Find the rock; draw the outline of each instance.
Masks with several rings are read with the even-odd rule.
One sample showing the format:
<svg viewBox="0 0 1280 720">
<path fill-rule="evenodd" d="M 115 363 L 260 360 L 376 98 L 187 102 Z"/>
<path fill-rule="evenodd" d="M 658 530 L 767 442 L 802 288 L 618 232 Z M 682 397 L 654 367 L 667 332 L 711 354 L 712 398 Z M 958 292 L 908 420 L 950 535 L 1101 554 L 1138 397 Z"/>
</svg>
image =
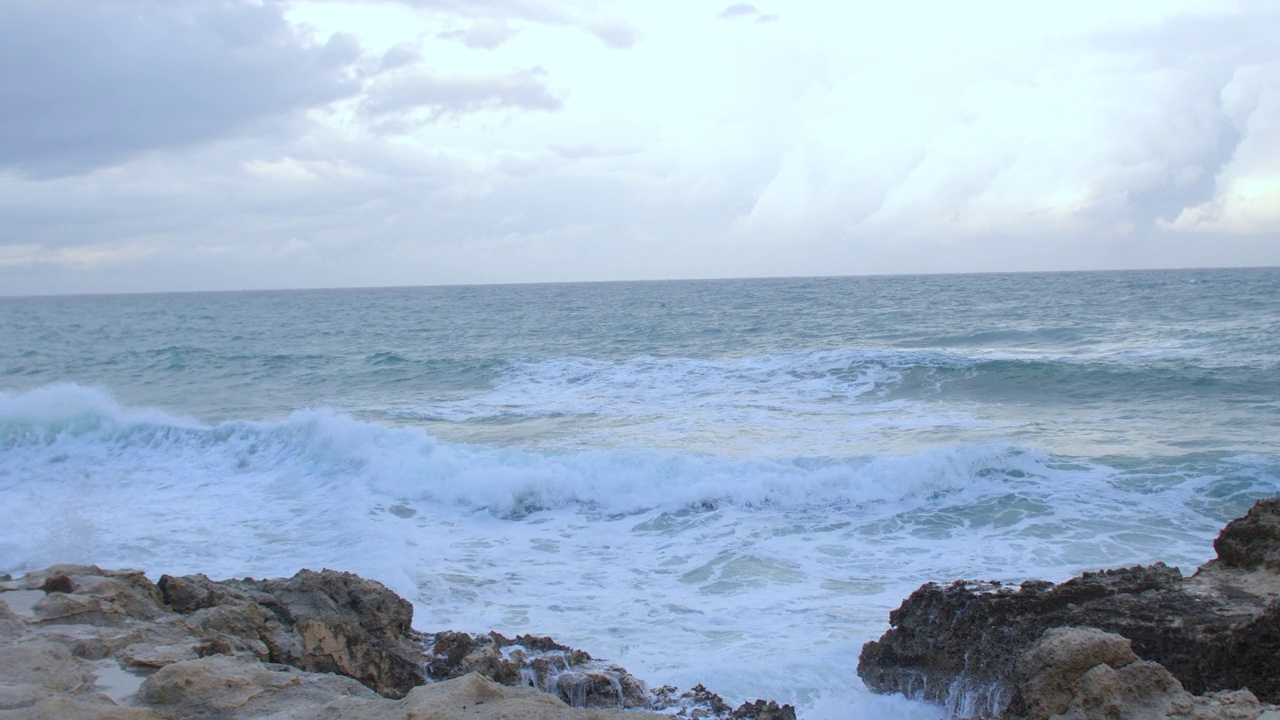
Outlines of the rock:
<svg viewBox="0 0 1280 720">
<path fill-rule="evenodd" d="M 731 717 L 735 720 L 796 720 L 796 715 L 794 707 L 790 705 L 779 706 L 775 701 L 768 701 L 759 699 L 752 703 L 744 703 L 732 713 Z"/>
<path fill-rule="evenodd" d="M 24 685 L 34 687 L 48 693 L 71 693 L 92 686 L 92 674 L 87 663 L 76 658 L 62 645 L 45 640 L 31 638 L 21 642 L 0 646 L 0 667 L 6 668 L 5 679 L 7 684 L 19 686 Z"/>
<path fill-rule="evenodd" d="M 1031 580 L 1014 589 L 995 583 L 956 582 L 946 588 L 930 583 L 918 589 L 890 614 L 891 629 L 878 640 L 864 645 L 857 671 L 870 689 L 945 704 L 955 717 L 997 716 L 1013 699 L 1015 665 L 1050 627 L 1090 627 L 1117 634 L 1132 642 L 1132 651 L 1145 660 L 1159 663 L 1191 694 L 1246 688 L 1266 702 L 1280 702 L 1280 578 L 1266 563 L 1280 555 L 1280 501 L 1261 501 L 1245 517 L 1229 524 L 1217 541 L 1222 554 L 1189 579 L 1164 564 L 1088 573 L 1058 585 Z"/>
<path fill-rule="evenodd" d="M 367 700 L 379 697 L 351 679 L 337 676 L 308 674 L 291 667 L 277 664 L 264 664 L 251 659 L 218 655 L 168 665 L 146 679 L 138 692 L 139 701 L 166 709 L 171 707 L 184 716 L 236 714 L 245 718 L 263 714 L 267 705 L 296 705 L 308 696 L 316 697 L 316 685 L 323 686 L 318 694 L 321 700 L 332 700 L 334 695 L 358 697 Z"/>
<path fill-rule="evenodd" d="M 1211 720 L 1253 720 L 1268 710 L 1249 691 L 1229 691 L 1197 697 L 1192 695 L 1161 665 L 1137 658 L 1126 638 L 1092 628 L 1050 628 L 1020 659 L 1015 677 L 1016 686 L 1013 700 L 1003 717 L 1009 720 L 1088 720 L 1092 718 Z"/>
<path fill-rule="evenodd" d="M 32 607 L 35 613 L 44 623 L 86 623 L 96 625 L 125 625 L 131 620 L 153 620 L 165 614 L 158 589 L 138 570 L 104 571 L 94 566 L 60 565 L 27 576 L 24 581 L 29 588 L 45 590 L 46 595 Z"/>
<path fill-rule="evenodd" d="M 1280 572 L 1280 497 L 1258 501 L 1243 518 L 1237 519 L 1228 524 L 1214 541 L 1218 562 L 1226 566 L 1252 570 L 1264 567 L 1273 572 Z"/>
<path fill-rule="evenodd" d="M 203 576 L 162 577 L 159 584 L 165 604 L 179 613 L 190 614 L 189 624 L 200 629 L 209 641 L 221 641 L 240 651 L 247 651 L 266 661 L 288 664 L 308 671 L 340 673 L 356 679 L 381 694 L 398 699 L 423 682 L 421 649 L 413 642 L 412 606 L 379 583 L 348 573 L 326 570 L 319 573 L 304 569 L 291 578 L 257 581 L 251 579 L 214 582 Z"/>
<path fill-rule="evenodd" d="M 61 565 L 0 584 L 0 720 L 43 718 L 118 718 L 122 720 L 173 720 L 177 718 L 529 718 L 548 720 L 621 720 L 655 716 L 623 708 L 649 708 L 655 701 L 642 682 L 622 669 L 545 637 L 445 632 L 430 636 L 411 630 L 412 606 L 381 585 L 348 573 L 303 571 L 288 579 L 214 581 L 204 576 L 163 577 L 157 586 L 138 571 L 108 571 L 92 566 Z M 666 695 L 693 717 L 718 720 L 794 720 L 794 709 L 764 700 L 744 704 L 731 715 L 725 701 L 700 686 L 677 696 L 674 687 Z M 424 664 L 438 682 L 425 685 Z"/>
<path fill-rule="evenodd" d="M 372 706 L 352 700 L 338 701 L 328 706 L 316 717 L 335 720 L 449 720 L 465 717 L 469 720 L 633 720 L 670 720 L 668 716 L 629 711 L 589 709 L 569 707 L 557 698 L 529 687 L 519 686 L 504 686 L 476 672 L 461 677 L 416 688 L 402 700 Z"/>
<path fill-rule="evenodd" d="M 161 716 L 150 709 L 118 706 L 104 698 L 79 699 L 67 697 L 43 698 L 30 707 L 12 710 L 0 710 L 0 720 L 163 720 Z"/>
<path fill-rule="evenodd" d="M 496 633 L 480 635 L 446 631 L 429 636 L 430 660 L 427 665 L 428 674 L 434 679 L 451 679 L 477 673 L 506 686 L 528 685 L 557 696 L 572 707 L 627 708 L 646 708 L 653 704 L 644 683 L 617 666 L 594 660 L 588 653 L 554 642 L 551 638 L 525 635 L 510 639 Z"/>
</svg>

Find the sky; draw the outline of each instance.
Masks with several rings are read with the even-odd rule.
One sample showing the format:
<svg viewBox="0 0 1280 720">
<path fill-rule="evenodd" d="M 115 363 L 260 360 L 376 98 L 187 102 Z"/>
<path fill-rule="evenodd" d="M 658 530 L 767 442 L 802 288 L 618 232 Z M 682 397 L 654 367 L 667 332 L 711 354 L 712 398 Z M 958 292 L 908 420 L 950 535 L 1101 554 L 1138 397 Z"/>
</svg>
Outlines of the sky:
<svg viewBox="0 0 1280 720">
<path fill-rule="evenodd" d="M 2 0 L 0 24 L 0 295 L 771 276 L 1280 265 L 1280 4 L 1271 0 L 872 1 L 536 0 Z"/>
</svg>

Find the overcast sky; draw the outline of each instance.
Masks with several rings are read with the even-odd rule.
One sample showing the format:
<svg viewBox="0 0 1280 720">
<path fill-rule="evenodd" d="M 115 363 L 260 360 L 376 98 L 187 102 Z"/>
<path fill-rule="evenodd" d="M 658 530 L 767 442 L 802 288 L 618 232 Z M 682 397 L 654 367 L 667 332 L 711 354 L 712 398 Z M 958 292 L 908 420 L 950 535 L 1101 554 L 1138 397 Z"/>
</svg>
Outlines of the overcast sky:
<svg viewBox="0 0 1280 720">
<path fill-rule="evenodd" d="M 579 280 L 1260 265 L 1280 265 L 1280 2 L 1244 0 L 1015 0 L 731 3 L 696 0 L 333 0 L 2 0 L 0 24 L 0 294 L 398 285 Z"/>
</svg>

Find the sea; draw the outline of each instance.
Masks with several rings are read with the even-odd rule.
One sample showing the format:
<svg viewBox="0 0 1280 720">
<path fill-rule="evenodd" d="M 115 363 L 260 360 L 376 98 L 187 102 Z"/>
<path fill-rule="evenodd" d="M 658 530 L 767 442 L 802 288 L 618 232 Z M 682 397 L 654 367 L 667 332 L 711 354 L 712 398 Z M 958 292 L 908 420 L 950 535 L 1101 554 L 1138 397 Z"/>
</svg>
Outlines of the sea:
<svg viewBox="0 0 1280 720">
<path fill-rule="evenodd" d="M 1255 269 L 722 280 L 0 298 L 0 571 L 18 574 L 60 561 L 226 577 L 276 577 L 325 566 L 377 579 L 414 603 L 418 629 L 543 634 L 617 663 L 653 685 L 705 685 L 734 704 L 761 696 L 795 704 L 803 718 L 940 718 L 946 709 L 868 692 L 855 672 L 860 647 L 888 629 L 888 613 L 922 582 L 1064 580 L 1082 571 L 1163 561 L 1189 573 L 1213 556 L 1212 541 L 1224 523 L 1280 489 L 1280 268 Z"/>
</svg>

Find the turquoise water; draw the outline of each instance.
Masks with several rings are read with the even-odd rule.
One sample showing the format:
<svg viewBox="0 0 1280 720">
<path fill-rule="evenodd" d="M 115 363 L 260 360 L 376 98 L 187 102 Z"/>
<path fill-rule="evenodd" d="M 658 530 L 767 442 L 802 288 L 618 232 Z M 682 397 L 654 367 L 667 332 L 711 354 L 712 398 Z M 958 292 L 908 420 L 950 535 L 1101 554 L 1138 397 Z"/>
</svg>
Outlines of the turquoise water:
<svg viewBox="0 0 1280 720">
<path fill-rule="evenodd" d="M 811 716 L 890 717 L 929 711 L 868 696 L 853 672 L 859 644 L 885 630 L 888 611 L 921 582 L 961 577 L 1062 579 L 1081 570 L 1162 559 L 1188 570 L 1209 557 L 1217 527 L 1280 484 L 1280 269 L 666 282 L 0 299 L 0 484 L 12 522 L 0 528 L 0 571 L 22 571 L 60 560 L 217 575 L 290 574 L 300 567 L 341 567 L 378 578 L 416 602 L 419 627 L 544 632 L 618 661 L 655 683 L 706 683 L 728 695 L 769 694 L 801 704 Z"/>
</svg>

